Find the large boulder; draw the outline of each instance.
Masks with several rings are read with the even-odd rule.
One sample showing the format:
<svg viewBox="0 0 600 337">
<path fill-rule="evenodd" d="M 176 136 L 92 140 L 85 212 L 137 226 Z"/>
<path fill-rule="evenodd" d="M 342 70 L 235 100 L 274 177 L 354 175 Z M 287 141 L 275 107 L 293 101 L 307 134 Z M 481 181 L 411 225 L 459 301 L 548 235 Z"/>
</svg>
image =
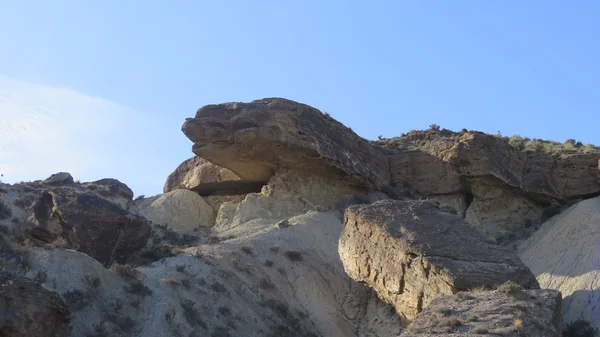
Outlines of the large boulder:
<svg viewBox="0 0 600 337">
<path fill-rule="evenodd" d="M 244 179 L 266 183 L 278 168 L 288 168 L 300 170 L 308 170 L 314 173 L 349 178 L 348 183 L 364 186 L 379 186 L 388 185 L 390 181 L 389 167 L 387 158 L 367 141 L 360 137 L 351 130 L 327 115 L 312 107 L 289 100 L 277 98 L 269 98 L 246 103 L 229 103 L 204 106 L 197 111 L 195 118 L 190 118 L 183 124 L 182 131 L 194 144 L 192 149 L 194 153 L 218 165 L 229 169 Z"/>
<path fill-rule="evenodd" d="M 56 186 L 69 185 L 74 183 L 74 180 L 70 173 L 66 172 L 58 172 L 60 173 L 53 174 L 48 178 L 41 182 L 43 184 L 54 186 Z"/>
<path fill-rule="evenodd" d="M 62 337 L 67 335 L 70 318 L 69 310 L 63 301 L 57 294 L 45 289 L 40 285 L 23 279 L 19 279 L 0 274 L 0 336 L 21 337 L 37 337 L 41 336 L 56 337 Z"/>
<path fill-rule="evenodd" d="M 437 298 L 419 314 L 417 318 L 406 330 L 401 337 L 423 337 L 435 335 L 452 336 L 508 336 L 512 337 L 527 336 L 562 337 L 561 298 L 560 292 L 552 290 L 532 290 L 506 289 L 511 292 L 491 291 L 479 293 L 464 292 L 456 295 Z"/>
<path fill-rule="evenodd" d="M 190 230 L 197 229 L 201 227 L 212 227 L 215 222 L 216 213 L 212 207 L 204 201 L 202 197 L 196 193 L 188 190 L 175 190 L 157 197 L 149 205 L 143 204 L 134 212 L 144 217 L 156 224 L 167 224 L 170 228 L 177 229 L 186 229 Z"/>
<path fill-rule="evenodd" d="M 600 257 L 598 253 L 600 238 L 600 196 L 592 199 L 582 201 L 574 205 L 550 219 L 531 237 L 519 246 L 519 255 L 522 260 L 536 276 L 542 287 L 560 291 L 564 297 L 563 316 L 566 323 L 580 319 L 588 320 L 596 327 L 600 328 L 600 307 L 596 306 L 600 299 Z"/>
<path fill-rule="evenodd" d="M 122 207 L 123 209 L 127 209 L 129 204 L 132 200 L 134 195 L 133 191 L 124 183 L 116 179 L 110 178 L 105 178 L 96 181 L 83 183 L 82 185 L 93 191 L 98 195 L 105 199 L 115 203 Z"/>
<path fill-rule="evenodd" d="M 188 189 L 198 192 L 201 196 L 216 195 L 239 195 L 254 192 L 259 192 L 263 185 L 261 182 L 249 181 L 241 178 L 230 170 L 216 165 L 201 157 L 196 156 L 186 160 L 177 167 L 168 177 L 163 189 L 164 193 L 167 193 L 177 189 Z"/>
<path fill-rule="evenodd" d="M 29 231 L 30 237 L 35 241 L 45 243 L 52 243 L 61 238 L 66 241 L 67 247 L 80 251 L 94 258 L 107 267 L 114 262 L 124 263 L 129 256 L 145 246 L 151 232 L 151 227 L 146 219 L 132 214 L 124 210 L 116 204 L 104 199 L 84 188 L 74 187 L 60 187 L 44 190 L 33 204 L 29 212 L 28 221 L 34 226 Z"/>
<path fill-rule="evenodd" d="M 394 305 L 400 315 L 410 321 L 435 298 L 479 287 L 492 287 L 511 280 L 527 288 L 538 288 L 539 286 L 534 276 L 518 257 L 505 248 L 488 242 L 482 235 L 466 223 L 457 215 L 441 211 L 434 201 L 412 201 L 382 200 L 369 205 L 353 206 L 346 209 L 344 228 L 339 241 L 339 254 L 347 273 L 355 280 L 366 283 L 377 291 L 378 295 L 384 300 Z"/>
</svg>

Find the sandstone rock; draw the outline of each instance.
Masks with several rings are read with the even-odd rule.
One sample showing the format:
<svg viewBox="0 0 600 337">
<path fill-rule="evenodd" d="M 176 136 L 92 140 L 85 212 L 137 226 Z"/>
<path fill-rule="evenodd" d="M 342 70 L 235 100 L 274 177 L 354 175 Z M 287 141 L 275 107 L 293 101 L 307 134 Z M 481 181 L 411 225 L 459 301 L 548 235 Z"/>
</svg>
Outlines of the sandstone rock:
<svg viewBox="0 0 600 337">
<path fill-rule="evenodd" d="M 194 192 L 187 190 L 174 190 L 174 191 L 161 195 L 152 202 L 148 207 L 140 208 L 136 213 L 146 218 L 156 224 L 168 224 L 169 227 L 175 229 L 186 229 L 191 230 L 203 227 L 212 227 L 215 222 L 215 213 L 211 206 L 206 203 L 201 196 Z"/>
<path fill-rule="evenodd" d="M 562 336 L 561 300 L 560 292 L 552 290 L 528 290 L 526 291 L 517 291 L 513 294 L 508 294 L 498 291 L 489 291 L 481 293 L 474 293 L 462 292 L 457 295 L 437 298 L 419 314 L 417 318 L 401 336 L 405 337 L 448 336 L 519 336 L 533 336 L 556 337 Z"/>
<path fill-rule="evenodd" d="M 394 184 L 405 184 L 430 197 L 448 200 L 448 196 L 453 196 L 452 201 L 463 199 L 469 201 L 464 210 L 462 204 L 453 204 L 457 213 L 464 214 L 468 222 L 485 231 L 495 232 L 510 231 L 537 220 L 545 207 L 558 202 L 563 203 L 600 194 L 600 170 L 599 166 L 600 153 L 569 153 L 523 152 L 509 145 L 505 139 L 479 132 L 471 132 L 449 135 L 441 131 L 426 141 L 424 145 L 417 150 L 396 153 L 390 156 L 390 171 Z"/>
<path fill-rule="evenodd" d="M 598 252 L 600 239 L 600 197 L 579 202 L 549 220 L 531 237 L 520 245 L 520 257 L 536 276 L 542 287 L 560 291 L 563 296 L 563 316 L 566 323 L 582 318 L 589 321 L 596 327 L 600 327 L 600 308 L 596 305 L 600 300 L 600 273 Z"/>
<path fill-rule="evenodd" d="M 266 183 L 278 168 L 287 168 L 310 171 L 314 173 L 351 178 L 347 181 L 356 185 L 379 186 L 388 185 L 390 181 L 389 168 L 387 158 L 369 143 L 338 122 L 316 109 L 293 101 L 277 98 L 269 98 L 246 103 L 230 103 L 204 106 L 197 111 L 195 118 L 187 119 L 181 130 L 194 143 L 193 148 L 194 153 L 220 166 L 226 167 L 244 179 Z"/>
<path fill-rule="evenodd" d="M 221 205 L 227 202 L 233 203 L 237 204 L 244 200 L 246 193 L 241 195 L 211 195 L 203 197 L 204 201 L 212 207 L 216 215 L 219 211 Z"/>
<path fill-rule="evenodd" d="M 69 310 L 65 304 L 58 295 L 45 289 L 38 284 L 22 279 L 14 279 L 5 275 L 0 275 L 0 336 L 23 337 L 37 337 L 41 336 L 56 337 L 62 337 L 67 335 L 69 323 Z"/>
<path fill-rule="evenodd" d="M 70 173 L 64 172 L 58 172 L 60 173 L 53 174 L 48 178 L 46 180 L 42 181 L 42 184 L 50 185 L 55 186 L 59 186 L 73 184 L 74 182 L 73 178 Z"/>
<path fill-rule="evenodd" d="M 103 195 L 108 194 L 118 195 L 132 201 L 134 195 L 133 191 L 125 184 L 116 179 L 110 178 L 103 179 L 92 182 L 83 183 L 83 187 L 84 186 L 98 192 Z"/>
<path fill-rule="evenodd" d="M 201 196 L 216 195 L 237 195 L 260 191 L 263 183 L 245 180 L 239 177 L 230 170 L 216 165 L 201 157 L 196 156 L 187 160 L 180 164 L 174 172 L 170 174 L 163 189 L 165 194 L 176 189 L 188 189 L 198 192 Z"/>
<path fill-rule="evenodd" d="M 62 237 L 71 248 L 87 254 L 107 266 L 115 262 L 124 262 L 131 254 L 144 247 L 150 235 L 150 227 L 146 220 L 127 212 L 115 204 L 104 199 L 84 188 L 70 187 L 58 187 L 43 191 L 32 207 L 27 219 L 35 226 L 28 231 L 33 240 L 50 243 Z"/>
<path fill-rule="evenodd" d="M 478 287 L 499 285 L 508 280 L 512 280 L 528 288 L 539 288 L 535 278 L 525 265 L 512 253 L 503 247 L 488 243 L 483 236 L 456 215 L 441 211 L 433 201 L 408 201 L 384 200 L 366 206 L 353 206 L 346 209 L 344 228 L 339 240 L 339 254 L 347 273 L 355 280 L 366 283 L 377 291 L 378 295 L 385 301 L 394 305 L 398 313 L 408 320 L 413 320 L 419 312 L 435 298 Z"/>
</svg>

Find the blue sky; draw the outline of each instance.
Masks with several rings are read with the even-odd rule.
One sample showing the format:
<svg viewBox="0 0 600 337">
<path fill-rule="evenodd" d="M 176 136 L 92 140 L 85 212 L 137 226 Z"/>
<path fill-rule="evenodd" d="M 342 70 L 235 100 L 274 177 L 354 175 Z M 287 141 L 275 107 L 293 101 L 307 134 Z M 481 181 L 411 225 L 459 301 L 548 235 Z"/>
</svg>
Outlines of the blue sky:
<svg viewBox="0 0 600 337">
<path fill-rule="evenodd" d="M 191 156 L 191 143 L 180 132 L 181 123 L 202 105 L 230 101 L 243 101 L 276 96 L 296 100 L 326 111 L 365 138 L 392 137 L 409 130 L 427 128 L 432 122 L 455 131 L 464 128 L 564 141 L 568 138 L 600 144 L 600 61 L 600 2 L 596 1 L 275 1 L 15 1 L 0 0 L 0 87 L 0 124 L 13 131 L 12 145 L 0 144 L 0 169 L 5 171 L 6 182 L 39 179 L 53 170 L 67 170 L 83 181 L 112 176 L 125 181 L 139 194 L 159 194 L 167 175 L 183 160 Z M 43 124 L 26 132 L 18 132 L 45 107 L 65 119 L 75 115 L 71 126 Z M 31 142 L 31 166 L 14 154 L 16 144 Z M 43 146 L 25 138 L 36 132 L 48 134 Z M 95 160 L 77 158 L 89 148 Z M 97 127 L 75 132 L 88 121 Z M 62 144 L 52 143 L 60 129 Z"/>
</svg>

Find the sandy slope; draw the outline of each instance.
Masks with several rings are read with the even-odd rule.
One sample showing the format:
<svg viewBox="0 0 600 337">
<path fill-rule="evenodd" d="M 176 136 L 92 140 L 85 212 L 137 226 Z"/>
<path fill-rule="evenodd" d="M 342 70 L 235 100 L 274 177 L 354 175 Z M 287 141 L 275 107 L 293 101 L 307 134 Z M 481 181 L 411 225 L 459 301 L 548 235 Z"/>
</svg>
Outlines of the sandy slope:
<svg viewBox="0 0 600 337">
<path fill-rule="evenodd" d="M 581 318 L 592 321 L 596 326 L 600 326 L 600 196 L 592 199 L 581 201 L 548 221 L 528 240 L 522 243 L 519 248 L 520 257 L 536 276 L 542 288 L 556 289 L 562 292 L 564 300 L 563 305 L 563 321 L 567 322 Z"/>
</svg>

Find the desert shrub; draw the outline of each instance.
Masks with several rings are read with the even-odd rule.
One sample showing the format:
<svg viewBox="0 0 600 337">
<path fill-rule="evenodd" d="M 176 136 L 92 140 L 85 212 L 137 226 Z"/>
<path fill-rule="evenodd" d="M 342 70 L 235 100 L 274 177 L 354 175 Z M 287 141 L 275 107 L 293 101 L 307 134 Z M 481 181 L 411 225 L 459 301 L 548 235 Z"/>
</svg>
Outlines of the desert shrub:
<svg viewBox="0 0 600 337">
<path fill-rule="evenodd" d="M 82 309 L 88 305 L 89 298 L 87 294 L 80 290 L 75 289 L 75 290 L 64 292 L 62 296 L 65 302 L 73 311 L 77 311 Z"/>
<path fill-rule="evenodd" d="M 241 251 L 245 253 L 245 254 L 252 255 L 253 251 L 253 247 L 249 246 L 242 246 L 241 249 Z"/>
<path fill-rule="evenodd" d="M 599 336 L 598 328 L 593 327 L 590 323 L 591 322 L 581 319 L 570 322 L 569 325 L 568 323 L 563 331 L 563 337 L 595 337 Z"/>
<path fill-rule="evenodd" d="M 259 287 L 264 290 L 270 290 L 275 289 L 275 286 L 269 278 L 265 277 L 260 280 Z"/>
<path fill-rule="evenodd" d="M 274 265 L 273 261 L 272 261 L 268 259 L 266 259 L 264 265 L 268 267 L 272 267 Z"/>
<path fill-rule="evenodd" d="M 6 235 L 8 235 L 10 232 L 8 226 L 1 224 L 0 225 L 0 233 Z"/>
<path fill-rule="evenodd" d="M 148 296 L 152 294 L 152 291 L 144 284 L 142 280 L 138 279 L 136 279 L 130 283 L 125 289 L 129 293 L 141 296 Z"/>
<path fill-rule="evenodd" d="M 513 320 L 513 324 L 512 325 L 514 330 L 518 330 L 522 329 L 523 325 L 523 323 L 522 319 L 518 318 L 517 318 Z"/>
<path fill-rule="evenodd" d="M 231 337 L 231 334 L 229 333 L 229 329 L 228 329 L 224 327 L 220 326 L 215 328 L 211 335 L 211 337 Z"/>
<path fill-rule="evenodd" d="M 186 268 L 186 265 L 177 265 L 176 267 L 176 271 L 180 273 L 184 273 Z"/>
<path fill-rule="evenodd" d="M 516 283 L 512 281 L 509 280 L 504 283 L 497 288 L 498 291 L 507 295 L 513 296 L 513 297 L 521 295 L 524 288 Z"/>
<path fill-rule="evenodd" d="M 5 204 L 3 200 L 0 200 L 0 220 L 4 220 L 9 218 L 12 216 L 12 212 L 11 208 L 7 205 Z"/>
<path fill-rule="evenodd" d="M 114 272 L 118 275 L 124 278 L 129 279 L 135 279 L 138 273 L 134 266 L 127 264 L 123 264 L 113 263 L 115 264 L 111 265 L 110 270 Z"/>
<path fill-rule="evenodd" d="M 560 204 L 556 205 L 553 205 L 545 209 L 544 210 L 540 219 L 541 222 L 543 223 L 562 212 L 562 211 L 565 207 L 565 205 L 561 205 Z"/>
<path fill-rule="evenodd" d="M 302 254 L 300 251 L 294 250 L 290 250 L 285 252 L 285 256 L 292 261 L 297 262 L 297 261 L 301 261 L 303 259 Z"/>
<path fill-rule="evenodd" d="M 143 194 L 138 196 L 134 199 L 136 201 L 141 200 L 145 198 L 145 194 L 144 196 Z"/>
<path fill-rule="evenodd" d="M 478 334 L 485 335 L 489 333 L 489 331 L 485 326 L 481 325 L 479 325 L 470 330 L 470 333 L 474 334 Z"/>
<path fill-rule="evenodd" d="M 226 317 L 231 316 L 232 313 L 230 308 L 225 306 L 220 306 L 218 309 L 219 314 Z"/>
<path fill-rule="evenodd" d="M 108 312 L 105 314 L 105 318 L 114 325 L 116 326 L 119 331 L 127 333 L 132 331 L 135 326 L 135 321 L 129 317 L 127 316 L 120 315 L 115 313 Z"/>
<path fill-rule="evenodd" d="M 197 311 L 194 306 L 195 305 L 193 301 L 191 300 L 185 300 L 181 305 L 182 308 L 184 312 L 184 316 L 186 320 L 192 327 L 196 327 L 199 326 L 207 330 L 207 326 L 205 322 L 200 318 L 200 314 Z"/>
</svg>

